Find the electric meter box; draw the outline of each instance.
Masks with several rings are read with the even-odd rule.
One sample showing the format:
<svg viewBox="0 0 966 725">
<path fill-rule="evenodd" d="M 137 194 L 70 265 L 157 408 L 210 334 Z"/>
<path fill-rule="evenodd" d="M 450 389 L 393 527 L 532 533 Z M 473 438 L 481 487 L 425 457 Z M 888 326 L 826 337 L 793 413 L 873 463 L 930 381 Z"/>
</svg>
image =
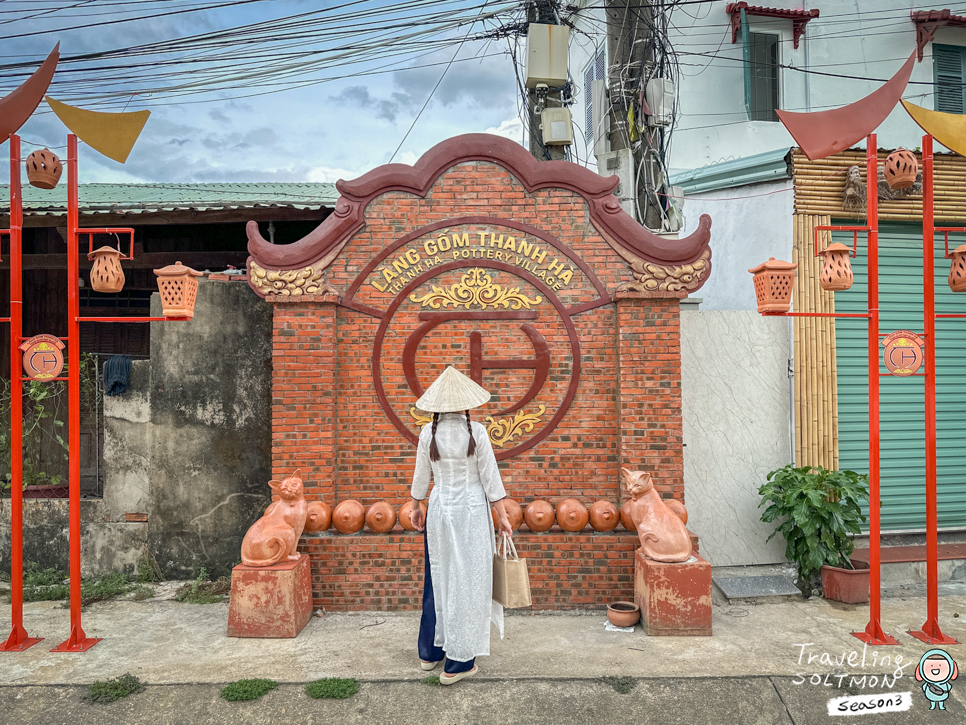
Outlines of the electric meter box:
<svg viewBox="0 0 966 725">
<path fill-rule="evenodd" d="M 543 145 L 573 145 L 573 131 L 571 110 L 565 107 L 545 108 L 541 114 L 541 125 Z"/>
<path fill-rule="evenodd" d="M 675 85 L 671 80 L 662 78 L 653 78 L 647 82 L 645 93 L 645 99 L 652 113 L 649 119 L 652 126 L 670 126 L 674 120 Z"/>
<path fill-rule="evenodd" d="M 525 68 L 526 88 L 534 88 L 539 84 L 544 84 L 552 88 L 563 86 L 568 80 L 569 27 L 562 25 L 551 25 L 531 23 L 528 30 Z"/>
</svg>

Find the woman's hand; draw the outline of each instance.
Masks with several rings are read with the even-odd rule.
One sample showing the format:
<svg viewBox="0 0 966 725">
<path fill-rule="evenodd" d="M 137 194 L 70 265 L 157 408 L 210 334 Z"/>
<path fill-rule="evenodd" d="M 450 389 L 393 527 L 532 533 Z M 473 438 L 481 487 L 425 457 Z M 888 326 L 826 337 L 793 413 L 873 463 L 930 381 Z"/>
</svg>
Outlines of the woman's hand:
<svg viewBox="0 0 966 725">
<path fill-rule="evenodd" d="M 494 503 L 494 508 L 497 514 L 498 520 L 497 525 L 498 533 L 504 533 L 512 538 L 513 530 L 508 518 L 503 500 L 502 499 Z"/>
<path fill-rule="evenodd" d="M 425 515 L 419 501 L 413 499 L 413 504 L 410 515 L 412 524 L 417 531 L 423 531 L 425 524 Z"/>
</svg>

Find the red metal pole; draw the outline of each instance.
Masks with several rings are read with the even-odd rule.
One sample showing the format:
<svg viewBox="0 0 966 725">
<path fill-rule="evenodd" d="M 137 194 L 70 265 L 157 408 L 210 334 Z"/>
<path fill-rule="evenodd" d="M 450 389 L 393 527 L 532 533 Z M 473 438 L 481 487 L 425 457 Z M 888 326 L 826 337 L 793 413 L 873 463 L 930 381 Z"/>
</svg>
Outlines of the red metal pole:
<svg viewBox="0 0 966 725">
<path fill-rule="evenodd" d="M 925 358 L 925 431 L 927 543 L 927 618 L 921 631 L 908 631 L 910 635 L 924 642 L 932 644 L 958 644 L 957 640 L 943 634 L 938 623 L 938 541 L 936 395 L 936 364 L 937 344 L 935 328 L 935 295 L 934 262 L 935 227 L 934 218 L 933 137 L 927 133 L 922 142 L 923 184 L 923 300 L 924 334 L 928 348 Z"/>
<path fill-rule="evenodd" d="M 22 204 L 19 136 L 13 134 L 9 137 L 10 145 L 10 281 L 10 321 L 11 453 L 11 611 L 12 631 L 0 651 L 23 651 L 43 639 L 29 637 L 23 625 L 23 545 L 22 406 L 22 385 L 20 344 L 22 333 L 22 284 L 21 261 L 23 212 Z"/>
<path fill-rule="evenodd" d="M 79 222 L 78 199 L 78 162 L 77 139 L 75 135 L 68 134 L 68 185 L 67 241 L 68 249 L 67 279 L 68 305 L 68 347 L 69 443 L 69 495 L 70 611 L 71 629 L 69 638 L 52 650 L 58 652 L 84 652 L 101 640 L 87 637 L 81 626 L 81 540 L 80 497 L 80 389 L 79 370 L 80 360 L 79 341 L 79 253 L 78 230 Z"/>
<path fill-rule="evenodd" d="M 870 544 L 870 619 L 864 632 L 853 634 L 864 642 L 874 645 L 899 644 L 897 640 L 884 632 L 881 625 L 880 521 L 880 481 L 879 338 L 878 249 L 878 222 L 877 193 L 878 163 L 876 134 L 870 134 L 867 140 L 867 211 L 868 241 L 868 308 L 870 314 L 868 332 L 869 420 L 869 466 L 870 488 L 869 502 Z"/>
</svg>

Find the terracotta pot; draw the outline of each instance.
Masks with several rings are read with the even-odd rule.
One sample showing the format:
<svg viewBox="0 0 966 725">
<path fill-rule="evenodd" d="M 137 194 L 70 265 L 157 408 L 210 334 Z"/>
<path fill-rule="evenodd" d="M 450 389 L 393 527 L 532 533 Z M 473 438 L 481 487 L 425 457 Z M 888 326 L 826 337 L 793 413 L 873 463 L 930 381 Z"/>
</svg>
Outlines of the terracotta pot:
<svg viewBox="0 0 966 725">
<path fill-rule="evenodd" d="M 633 523 L 630 516 L 630 500 L 621 507 L 620 514 L 620 521 L 625 530 L 636 532 L 636 528 Z"/>
<path fill-rule="evenodd" d="M 108 246 L 104 246 L 88 254 L 89 259 L 93 259 L 93 265 L 90 272 L 90 281 L 92 289 L 98 292 L 107 293 L 116 293 L 122 291 L 125 281 L 125 276 L 119 259 L 124 255 L 118 250 Z"/>
<path fill-rule="evenodd" d="M 307 533 L 313 534 L 322 532 L 328 530 L 332 521 L 332 514 L 331 507 L 327 504 L 321 501 L 313 501 L 308 503 L 307 510 L 307 517 L 303 530 Z"/>
<path fill-rule="evenodd" d="M 506 497 L 503 501 L 506 510 L 507 516 L 514 531 L 518 530 L 524 519 L 522 507 L 514 500 Z M 494 507 L 491 512 L 495 528 L 498 523 L 498 518 Z"/>
<path fill-rule="evenodd" d="M 966 291 L 966 245 L 961 245 L 951 253 L 951 265 L 948 280 L 949 287 L 954 292 L 962 292 Z"/>
<path fill-rule="evenodd" d="M 633 602 L 615 602 L 608 605 L 607 616 L 611 623 L 618 627 L 630 627 L 635 625 L 640 619 L 640 606 Z"/>
<path fill-rule="evenodd" d="M 385 533 L 391 530 L 395 526 L 396 520 L 396 515 L 395 511 L 391 505 L 383 500 L 370 506 L 365 518 L 367 527 L 372 531 L 378 533 Z"/>
<path fill-rule="evenodd" d="M 416 530 L 412 523 L 411 517 L 414 501 L 411 499 L 400 508 L 398 516 L 399 521 L 403 528 L 408 531 L 414 531 Z M 426 510 L 426 506 L 420 502 L 420 506 L 425 516 Z"/>
<path fill-rule="evenodd" d="M 202 272 L 196 271 L 183 265 L 179 261 L 174 264 L 153 271 L 157 276 L 162 305 L 162 314 L 166 317 L 193 317 L 198 285 L 197 277 L 203 276 Z"/>
<path fill-rule="evenodd" d="M 541 532 L 549 530 L 554 524 L 555 515 L 553 507 L 546 501 L 542 500 L 535 500 L 527 507 L 524 518 L 530 531 Z"/>
<path fill-rule="evenodd" d="M 866 563 L 852 561 L 853 566 L 857 569 L 852 570 L 825 565 L 821 567 L 821 578 L 823 595 L 826 599 L 851 604 L 862 604 L 868 602 L 870 598 L 870 570 Z"/>
<path fill-rule="evenodd" d="M 770 256 L 769 260 L 749 270 L 754 276 L 753 278 L 759 313 L 771 312 L 786 313 L 790 310 L 792 288 L 797 264 L 785 262 Z"/>
<path fill-rule="evenodd" d="M 569 532 L 577 532 L 583 529 L 586 525 L 589 519 L 587 508 L 577 499 L 569 498 L 558 502 L 556 509 L 556 519 L 561 528 Z"/>
<path fill-rule="evenodd" d="M 47 190 L 55 188 L 62 174 L 63 167 L 59 158 L 47 148 L 30 153 L 25 160 L 25 164 L 28 181 L 32 186 Z"/>
<path fill-rule="evenodd" d="M 820 277 L 820 286 L 826 291 L 844 291 L 851 287 L 854 279 L 850 261 L 852 249 L 843 244 L 836 242 L 829 245 L 820 253 L 824 257 Z"/>
<path fill-rule="evenodd" d="M 66 481 L 62 483 L 53 485 L 29 485 L 23 489 L 22 498 L 69 498 L 69 485 Z"/>
<path fill-rule="evenodd" d="M 884 176 L 891 189 L 900 190 L 910 187 L 915 183 L 918 171 L 918 162 L 914 153 L 900 147 L 886 158 L 883 167 Z"/>
<path fill-rule="evenodd" d="M 589 520 L 591 525 L 596 531 L 605 532 L 614 530 L 620 521 L 620 517 L 617 507 L 609 501 L 601 500 L 592 504 L 589 509 Z"/>
<path fill-rule="evenodd" d="M 332 513 L 332 520 L 333 524 L 338 531 L 343 534 L 350 534 L 355 533 L 362 529 L 365 522 L 365 508 L 359 501 L 350 499 L 340 502 L 335 508 Z"/>
<path fill-rule="evenodd" d="M 686 508 L 682 502 L 676 499 L 663 499 L 663 503 L 674 513 L 681 519 L 682 523 L 687 524 L 688 516 Z"/>
</svg>

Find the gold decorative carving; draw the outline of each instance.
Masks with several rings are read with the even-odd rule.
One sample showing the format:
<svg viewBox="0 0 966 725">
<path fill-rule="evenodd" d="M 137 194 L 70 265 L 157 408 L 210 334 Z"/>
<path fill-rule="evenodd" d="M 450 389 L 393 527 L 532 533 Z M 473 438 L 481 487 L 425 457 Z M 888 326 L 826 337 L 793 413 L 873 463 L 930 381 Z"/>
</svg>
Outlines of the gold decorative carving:
<svg viewBox="0 0 966 725">
<path fill-rule="evenodd" d="M 522 434 L 531 432 L 536 424 L 540 421 L 547 407 L 541 404 L 537 413 L 527 413 L 522 410 L 517 412 L 514 416 L 497 420 L 490 416 L 485 418 L 488 436 L 493 446 L 501 448 Z M 421 429 L 425 426 L 432 423 L 432 416 L 424 413 L 412 406 L 409 412 L 416 426 Z"/>
<path fill-rule="evenodd" d="M 496 420 L 490 415 L 485 418 L 488 435 L 492 444 L 497 447 L 503 448 L 506 444 L 522 434 L 531 432 L 535 426 L 540 420 L 546 410 L 546 406 L 540 404 L 538 413 L 527 413 L 523 410 L 518 411 L 513 417 Z"/>
<path fill-rule="evenodd" d="M 653 263 L 637 258 L 629 261 L 632 269 L 637 277 L 635 281 L 622 284 L 618 289 L 642 292 L 652 292 L 656 291 L 665 292 L 693 291 L 699 289 L 703 282 L 703 278 L 709 271 L 710 250 L 706 250 L 699 259 L 689 264 L 674 266 L 666 266 Z"/>
<path fill-rule="evenodd" d="M 250 264 L 249 277 L 254 287 L 264 295 L 296 296 L 307 295 L 321 295 L 331 293 L 337 293 L 337 291 L 322 281 L 323 269 L 316 269 L 310 265 L 301 269 L 285 270 L 270 270 L 262 268 L 252 260 Z"/>
<path fill-rule="evenodd" d="M 462 275 L 461 280 L 447 289 L 433 286 L 431 291 L 421 297 L 410 295 L 410 300 L 423 306 L 438 309 L 450 306 L 469 308 L 473 305 L 478 305 L 483 309 L 490 307 L 502 307 L 506 309 L 520 310 L 542 302 L 542 297 L 529 298 L 520 293 L 520 287 L 505 288 L 492 282 L 491 276 L 483 268 L 472 268 Z"/>
</svg>

